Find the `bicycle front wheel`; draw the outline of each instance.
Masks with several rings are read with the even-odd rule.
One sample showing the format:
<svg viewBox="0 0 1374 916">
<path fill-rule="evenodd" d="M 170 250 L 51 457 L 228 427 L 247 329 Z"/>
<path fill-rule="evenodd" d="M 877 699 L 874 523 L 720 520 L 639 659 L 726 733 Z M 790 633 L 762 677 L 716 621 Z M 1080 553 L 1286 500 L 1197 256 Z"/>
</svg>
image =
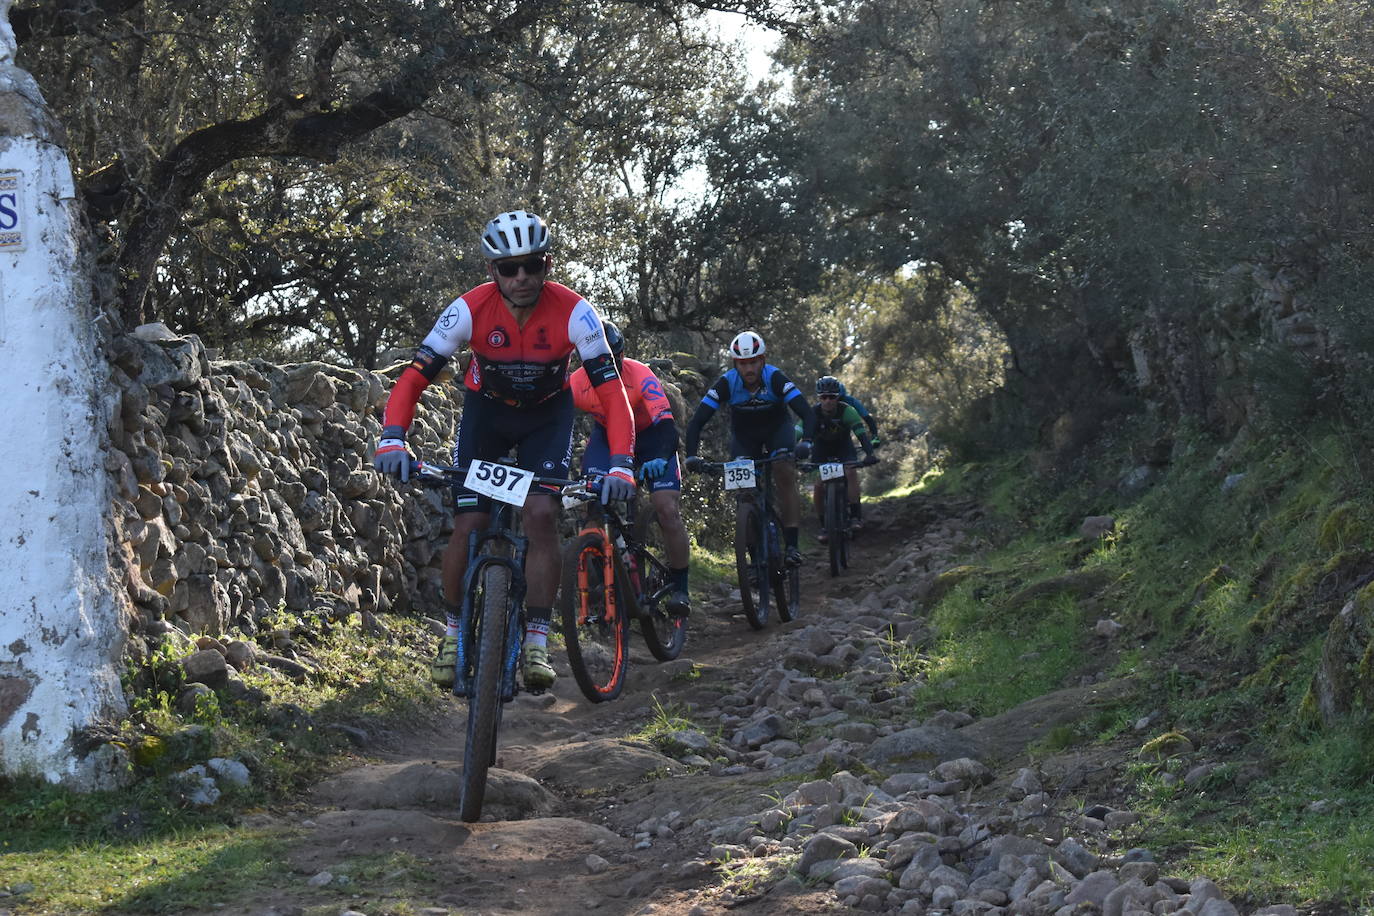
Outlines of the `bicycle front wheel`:
<svg viewBox="0 0 1374 916">
<path fill-rule="evenodd" d="M 836 577 L 845 563 L 844 556 L 846 532 L 845 527 L 845 507 L 841 487 L 832 482 L 825 485 L 824 504 L 825 526 L 828 544 L 830 575 Z"/>
<path fill-rule="evenodd" d="M 588 531 L 579 536 L 565 555 L 561 588 L 560 609 L 569 662 L 575 680 L 584 696 L 593 703 L 616 699 L 623 689 L 627 667 L 628 617 L 622 593 L 617 591 L 611 546 L 602 531 Z"/>
<path fill-rule="evenodd" d="M 776 586 L 776 600 L 779 618 L 781 622 L 789 622 L 796 618 L 799 611 L 800 593 L 800 570 L 797 566 L 789 568 L 784 566 L 779 575 L 779 580 Z"/>
<path fill-rule="evenodd" d="M 640 630 L 651 653 L 658 661 L 670 661 L 679 657 L 685 644 L 687 619 L 669 615 L 665 607 L 668 582 L 662 569 L 639 556 Z M 648 507 L 641 511 L 636 523 L 636 540 L 645 546 L 645 553 L 659 559 L 666 556 L 662 541 L 662 534 L 652 507 Z"/>
<path fill-rule="evenodd" d="M 741 501 L 737 508 L 735 546 L 737 573 L 742 605 L 747 622 L 754 629 L 761 629 L 767 624 L 770 581 L 770 575 L 764 542 L 763 520 L 758 508 L 753 502 Z"/>
<path fill-rule="evenodd" d="M 511 570 L 503 565 L 494 563 L 486 565 L 477 578 L 477 593 L 474 598 L 477 659 L 469 703 L 460 804 L 460 818 L 466 822 L 474 822 L 480 819 L 489 768 L 494 763 L 501 708 L 500 690 L 504 658 Z"/>
</svg>

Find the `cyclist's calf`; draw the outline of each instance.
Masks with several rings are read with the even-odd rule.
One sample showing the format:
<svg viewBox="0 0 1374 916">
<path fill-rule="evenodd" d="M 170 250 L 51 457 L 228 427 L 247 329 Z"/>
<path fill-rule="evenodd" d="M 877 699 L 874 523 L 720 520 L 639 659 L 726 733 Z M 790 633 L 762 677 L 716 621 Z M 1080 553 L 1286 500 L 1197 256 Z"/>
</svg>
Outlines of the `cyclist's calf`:
<svg viewBox="0 0 1374 916">
<path fill-rule="evenodd" d="M 526 564 L 527 595 L 526 606 L 552 607 L 558 586 L 560 557 L 557 524 L 559 501 L 554 495 L 531 491 L 525 502 L 523 513 L 524 532 L 529 541 L 529 549 Z"/>
</svg>

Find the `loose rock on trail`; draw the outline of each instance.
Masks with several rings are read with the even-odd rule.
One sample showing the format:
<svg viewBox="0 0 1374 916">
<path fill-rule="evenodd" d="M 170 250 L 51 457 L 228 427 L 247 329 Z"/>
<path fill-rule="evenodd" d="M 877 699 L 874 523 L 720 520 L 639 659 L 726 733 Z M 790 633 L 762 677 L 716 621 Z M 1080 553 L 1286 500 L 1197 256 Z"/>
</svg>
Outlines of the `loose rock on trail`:
<svg viewBox="0 0 1374 916">
<path fill-rule="evenodd" d="M 703 916 L 740 908 L 753 913 L 835 913 L 1070 914 L 1089 904 L 1098 912 L 1225 916 L 1237 912 L 1210 880 L 1184 881 L 1162 874 L 1149 850 L 1118 848 L 1135 814 L 1103 804 L 1064 811 L 1063 793 L 1090 791 L 1111 764 L 1068 756 L 1025 768 L 1024 747 L 1124 687 L 1118 683 L 1081 684 L 982 723 L 955 709 L 917 720 L 912 697 L 923 685 L 900 665 L 932 640 L 929 624 L 912 613 L 937 576 L 975 551 L 976 505 L 921 495 L 877 504 L 854 548 L 848 573 L 832 580 L 818 549 L 807 554 L 799 619 L 756 632 L 747 627 L 730 586 L 697 587 L 684 657 L 666 664 L 655 663 L 635 631 L 628 684 L 620 701 L 592 706 L 582 698 L 560 657 L 560 681 L 549 694 L 519 697 L 505 711 L 482 823 L 464 824 L 457 817 L 465 707 L 455 700 L 451 727 L 441 733 L 411 734 L 314 788 L 288 857 L 300 883 L 215 912 L 288 916 L 337 902 L 338 912 L 379 916 L 408 899 L 406 913 L 551 915 L 578 912 Z M 696 726 L 657 733 L 654 743 L 629 738 L 667 711 Z M 409 864 L 379 879 L 355 879 L 356 863 L 393 860 Z"/>
</svg>

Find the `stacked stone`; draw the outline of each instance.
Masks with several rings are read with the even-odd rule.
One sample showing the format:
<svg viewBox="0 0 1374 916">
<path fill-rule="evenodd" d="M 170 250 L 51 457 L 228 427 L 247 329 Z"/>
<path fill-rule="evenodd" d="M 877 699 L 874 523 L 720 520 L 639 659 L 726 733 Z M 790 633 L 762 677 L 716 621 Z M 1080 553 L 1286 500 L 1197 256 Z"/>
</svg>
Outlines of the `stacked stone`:
<svg viewBox="0 0 1374 916">
<path fill-rule="evenodd" d="M 120 554 L 111 559 L 123 574 L 136 619 L 129 621 L 134 656 L 173 626 L 189 634 L 217 636 L 234 628 L 254 635 L 266 617 L 282 609 L 296 616 L 324 606 L 334 615 L 416 610 L 441 614 L 440 556 L 452 526 L 445 489 L 395 484 L 376 474 L 370 465 L 385 401 L 409 354 L 393 351 L 391 368 L 376 372 L 316 362 L 279 366 L 260 360 L 214 361 L 195 335 L 180 336 L 155 323 L 111 342 L 110 362 L 115 394 L 106 467 L 112 478 Z M 451 380 L 466 364 L 460 359 L 426 390 L 408 435 L 413 452 L 428 460 L 446 464 L 460 414 L 462 392 Z M 688 408 L 672 378 L 673 362 L 659 359 L 655 364 L 682 425 Z"/>
<path fill-rule="evenodd" d="M 371 469 L 371 451 L 380 430 L 378 418 L 397 371 L 373 372 L 317 363 L 277 366 L 261 361 L 212 361 L 196 336 L 179 337 L 160 325 L 149 325 L 112 343 L 111 372 L 119 396 L 111 420 L 112 448 L 105 463 L 112 476 L 123 555 L 113 559 L 122 570 L 137 617 L 129 627 L 134 638 L 159 634 L 172 625 L 190 633 L 216 635 L 235 627 L 254 634 L 264 617 L 280 609 L 301 613 L 322 602 L 368 614 L 425 594 L 432 602 L 438 590 L 438 555 L 448 522 L 441 491 L 391 485 Z M 457 421 L 458 394 L 452 385 L 438 383 L 426 391 L 409 439 L 422 456 L 443 461 Z"/>
</svg>

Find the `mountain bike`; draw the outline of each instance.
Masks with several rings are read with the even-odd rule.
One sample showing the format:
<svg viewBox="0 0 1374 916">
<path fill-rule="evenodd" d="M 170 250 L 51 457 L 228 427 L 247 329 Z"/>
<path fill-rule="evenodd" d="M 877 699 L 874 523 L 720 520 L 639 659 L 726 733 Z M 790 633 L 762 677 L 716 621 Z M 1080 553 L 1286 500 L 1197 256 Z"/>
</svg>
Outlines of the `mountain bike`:
<svg viewBox="0 0 1374 916">
<path fill-rule="evenodd" d="M 650 546 L 657 519 L 651 507 L 639 509 L 637 496 L 623 514 L 615 504 L 600 505 L 594 480 L 588 480 L 583 487 L 564 490 L 564 502 L 582 501 L 590 503 L 584 526 L 565 551 L 560 596 L 560 610 L 570 665 L 577 685 L 592 703 L 617 699 L 623 688 L 628 661 L 628 636 L 630 621 L 637 618 L 649 651 L 662 662 L 679 657 L 685 642 L 686 619 L 674 617 L 666 611 L 666 600 L 671 591 L 668 566 L 660 559 L 662 545 Z"/>
<path fill-rule="evenodd" d="M 525 563 L 529 540 L 521 533 L 519 512 L 532 486 L 573 487 L 579 482 L 540 476 L 515 466 L 510 458 L 497 462 L 475 460 L 464 466 L 443 466 L 416 462 L 411 477 L 422 484 L 451 486 L 455 481 L 494 500 L 488 527 L 471 534 L 468 547 L 468 564 L 463 585 L 453 693 L 469 700 L 460 803 L 460 818 L 470 823 L 480 818 L 488 771 L 495 762 L 497 739 L 503 707 L 521 689 L 516 676 L 525 633 Z"/>
<path fill-rule="evenodd" d="M 799 471 L 819 471 L 823 486 L 822 509 L 823 528 L 828 546 L 830 573 L 832 577 L 838 576 L 841 569 L 847 568 L 849 545 L 851 534 L 848 516 L 848 487 L 845 469 L 853 467 L 865 467 L 877 462 L 865 458 L 840 462 L 828 462 L 799 464 Z"/>
<path fill-rule="evenodd" d="M 737 496 L 735 547 L 737 576 L 746 620 L 753 629 L 762 629 L 768 622 L 770 595 L 776 605 L 780 622 L 792 621 L 799 608 L 800 569 L 786 567 L 781 520 L 774 505 L 771 466 L 774 462 L 793 459 L 792 450 L 782 449 L 765 458 L 743 457 L 720 463 L 705 462 L 700 472 L 722 477 L 724 490 Z"/>
</svg>

